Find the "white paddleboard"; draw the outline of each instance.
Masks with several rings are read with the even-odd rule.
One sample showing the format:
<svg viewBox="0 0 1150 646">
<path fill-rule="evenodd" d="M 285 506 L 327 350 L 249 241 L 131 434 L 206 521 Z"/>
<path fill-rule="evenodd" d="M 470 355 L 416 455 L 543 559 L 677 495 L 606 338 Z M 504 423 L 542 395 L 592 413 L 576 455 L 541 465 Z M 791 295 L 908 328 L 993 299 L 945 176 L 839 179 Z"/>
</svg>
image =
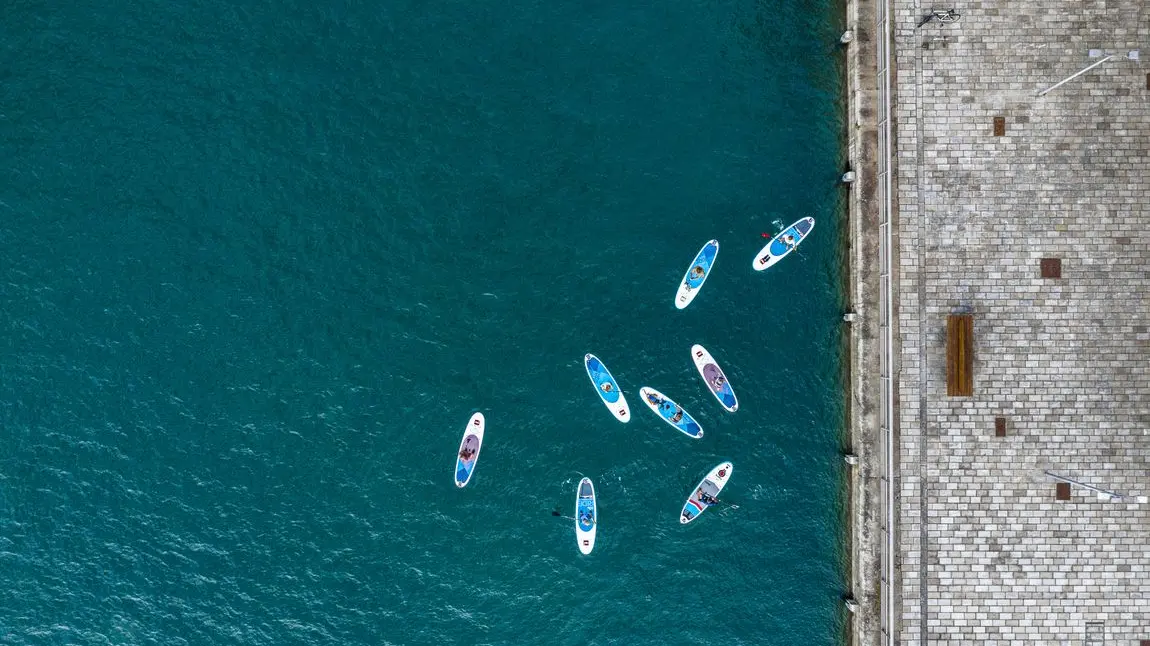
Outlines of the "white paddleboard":
<svg viewBox="0 0 1150 646">
<path fill-rule="evenodd" d="M 596 535 L 597 521 L 597 503 L 594 488 L 592 482 L 589 478 L 583 477 L 577 488 L 575 522 L 575 527 L 578 546 L 582 554 L 590 554 L 594 547 Z"/>
<path fill-rule="evenodd" d="M 733 465 L 729 462 L 725 462 L 712 469 L 710 473 L 692 490 L 681 512 L 680 519 L 681 524 L 687 524 L 695 519 L 710 506 L 714 504 L 719 494 L 727 483 L 733 470 Z"/>
<path fill-rule="evenodd" d="M 455 475 L 456 486 L 461 488 L 466 486 L 472 477 L 479 455 L 483 439 L 485 427 L 485 419 L 482 413 L 477 412 L 470 418 L 464 433 L 457 456 Z"/>
<path fill-rule="evenodd" d="M 595 355 L 585 354 L 585 368 L 589 377 L 595 386 L 601 400 L 619 421 L 626 423 L 630 420 L 629 406 L 618 384 L 604 364 Z"/>
<path fill-rule="evenodd" d="M 777 235 L 765 246 L 756 255 L 753 261 L 753 268 L 757 271 L 761 271 L 775 264 L 791 253 L 810 233 L 813 229 L 815 221 L 811 216 L 799 220 Z"/>
<path fill-rule="evenodd" d="M 679 309 L 684 309 L 692 302 L 705 282 L 713 266 L 719 247 L 717 240 L 710 240 L 698 253 L 685 274 L 678 288 L 675 298 L 675 306 Z"/>
<path fill-rule="evenodd" d="M 707 350 L 700 345 L 696 344 L 691 347 L 692 359 L 709 390 L 727 411 L 734 412 L 738 410 L 738 401 L 724 373 L 717 363 Z"/>
</svg>

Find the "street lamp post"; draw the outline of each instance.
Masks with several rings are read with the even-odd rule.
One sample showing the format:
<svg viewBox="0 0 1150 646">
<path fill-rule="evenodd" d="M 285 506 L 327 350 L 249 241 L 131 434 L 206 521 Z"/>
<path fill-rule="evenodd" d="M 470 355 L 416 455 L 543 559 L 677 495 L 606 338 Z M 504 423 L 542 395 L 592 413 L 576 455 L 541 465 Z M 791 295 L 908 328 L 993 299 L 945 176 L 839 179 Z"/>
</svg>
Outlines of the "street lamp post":
<svg viewBox="0 0 1150 646">
<path fill-rule="evenodd" d="M 1096 493 L 1098 499 L 1111 502 L 1142 503 L 1140 504 L 1150 503 L 1150 496 L 1145 496 L 1123 495 L 1096 487 L 1053 473 L 1048 470 L 1043 470 L 1046 475 L 1060 481 L 1081 487 L 1092 491 Z"/>
<path fill-rule="evenodd" d="M 1074 74 L 1066 78 L 1052 86 L 1045 89 L 1037 93 L 1036 97 L 1041 97 L 1053 90 L 1078 77 L 1101 65 L 1114 57 L 1115 55 L 1111 54 L 1094 63 Z"/>
</svg>

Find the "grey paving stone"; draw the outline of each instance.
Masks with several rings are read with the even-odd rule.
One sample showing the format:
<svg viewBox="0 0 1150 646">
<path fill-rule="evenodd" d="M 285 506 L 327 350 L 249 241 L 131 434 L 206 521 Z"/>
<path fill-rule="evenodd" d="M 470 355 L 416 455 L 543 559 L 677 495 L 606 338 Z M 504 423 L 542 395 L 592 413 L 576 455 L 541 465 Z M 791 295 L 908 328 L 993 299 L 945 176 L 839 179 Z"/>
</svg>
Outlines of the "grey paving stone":
<svg viewBox="0 0 1150 646">
<path fill-rule="evenodd" d="M 1083 645 L 1087 622 L 1102 622 L 1107 645 L 1136 645 L 1150 633 L 1150 504 L 1108 503 L 1075 486 L 1070 501 L 1054 501 L 1055 484 L 1044 469 L 1120 493 L 1150 495 L 1150 131 L 1150 6 L 1143 0 L 1057 0 L 1034 5 L 985 0 L 956 5 L 963 18 L 955 24 L 914 26 L 933 5 L 894 1 L 896 68 L 897 328 L 898 474 L 898 639 L 900 644 Z M 975 314 L 975 393 L 973 398 L 945 397 L 945 316 L 961 308 Z M 1119 56 L 1040 98 L 1036 93 L 1096 61 L 1087 50 L 1101 49 Z M 1040 278 L 1039 258 L 1061 258 L 1061 279 Z M 1008 417 L 1008 436 L 994 438 L 994 417 Z M 992 135 L 995 116 L 1006 117 L 1005 135 Z M 1126 51 L 1142 48 L 1141 62 L 1125 59 Z"/>
</svg>

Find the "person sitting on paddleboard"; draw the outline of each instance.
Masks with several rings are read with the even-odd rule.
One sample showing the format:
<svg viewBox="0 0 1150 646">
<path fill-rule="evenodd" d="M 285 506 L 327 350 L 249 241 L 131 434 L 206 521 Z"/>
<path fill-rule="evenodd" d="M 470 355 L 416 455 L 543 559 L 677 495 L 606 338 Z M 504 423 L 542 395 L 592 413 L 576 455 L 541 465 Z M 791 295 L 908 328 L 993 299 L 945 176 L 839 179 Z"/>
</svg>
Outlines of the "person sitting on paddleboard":
<svg viewBox="0 0 1150 646">
<path fill-rule="evenodd" d="M 674 415 L 670 418 L 672 422 L 677 423 L 681 421 L 683 417 L 683 412 L 681 408 L 676 407 L 676 411 Z"/>
<path fill-rule="evenodd" d="M 606 382 L 601 385 L 601 389 L 605 392 L 610 393 L 613 389 L 611 384 Z"/>
<path fill-rule="evenodd" d="M 786 235 L 785 240 L 786 244 L 789 249 L 795 247 L 795 243 L 793 235 Z"/>
<path fill-rule="evenodd" d="M 699 500 L 703 503 L 709 506 L 714 504 L 718 501 L 707 493 L 700 493 Z"/>
<path fill-rule="evenodd" d="M 691 272 L 691 278 L 695 279 L 700 278 L 704 276 L 705 272 L 702 266 L 695 265 Z"/>
</svg>

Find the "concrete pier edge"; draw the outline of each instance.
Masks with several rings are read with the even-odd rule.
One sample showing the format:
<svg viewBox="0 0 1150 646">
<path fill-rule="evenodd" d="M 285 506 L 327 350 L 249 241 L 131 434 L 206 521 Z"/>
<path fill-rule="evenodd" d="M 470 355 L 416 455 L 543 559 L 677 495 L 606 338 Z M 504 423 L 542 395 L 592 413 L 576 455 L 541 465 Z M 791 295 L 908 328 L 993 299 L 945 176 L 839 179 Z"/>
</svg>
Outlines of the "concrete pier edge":
<svg viewBox="0 0 1150 646">
<path fill-rule="evenodd" d="M 848 642 L 853 646 L 876 646 L 880 643 L 882 603 L 884 584 L 880 569 L 881 545 L 881 479 L 885 477 L 885 462 L 879 437 L 879 408 L 881 404 L 879 291 L 880 215 L 878 156 L 878 65 L 875 3 L 883 0 L 846 0 L 847 28 L 855 35 L 846 46 L 848 160 L 857 177 L 849 187 L 848 208 L 849 309 L 854 314 L 849 324 L 849 432 L 851 451 L 859 459 L 851 468 L 849 501 L 850 595 L 858 606 L 848 619 Z"/>
</svg>

